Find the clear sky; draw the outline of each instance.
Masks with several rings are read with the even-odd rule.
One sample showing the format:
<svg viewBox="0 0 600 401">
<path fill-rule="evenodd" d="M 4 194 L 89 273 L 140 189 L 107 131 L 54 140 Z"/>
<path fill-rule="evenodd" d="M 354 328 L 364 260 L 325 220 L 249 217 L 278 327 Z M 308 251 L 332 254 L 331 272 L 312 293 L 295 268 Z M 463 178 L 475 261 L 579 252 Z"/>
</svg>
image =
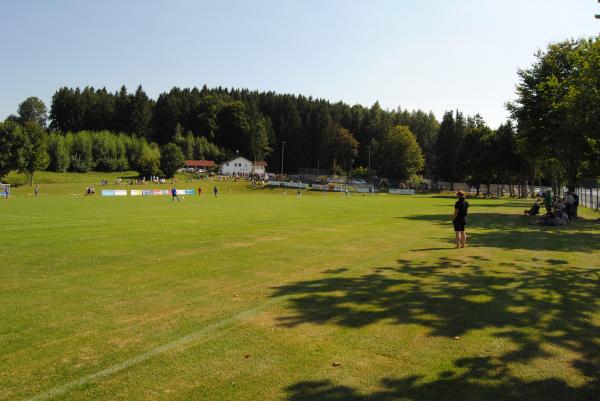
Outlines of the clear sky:
<svg viewBox="0 0 600 401">
<path fill-rule="evenodd" d="M 551 42 L 573 37 L 592 36 L 600 34 L 600 21 L 593 18 L 600 8 L 596 0 L 225 0 L 218 1 L 184 0 L 3 0 L 1 5 L 0 42 L 2 57 L 0 64 L 0 119 L 16 111 L 17 105 L 28 96 L 39 96 L 49 107 L 52 94 L 61 86 L 95 86 L 114 91 L 124 84 L 133 91 L 140 83 L 152 98 L 172 87 L 218 86 L 287 92 L 369 106 L 378 100 L 383 107 L 432 110 L 438 118 L 448 109 L 459 109 L 467 114 L 480 113 L 493 128 L 507 118 L 504 102 L 513 99 L 517 68 L 532 65 L 534 52 Z"/>
</svg>

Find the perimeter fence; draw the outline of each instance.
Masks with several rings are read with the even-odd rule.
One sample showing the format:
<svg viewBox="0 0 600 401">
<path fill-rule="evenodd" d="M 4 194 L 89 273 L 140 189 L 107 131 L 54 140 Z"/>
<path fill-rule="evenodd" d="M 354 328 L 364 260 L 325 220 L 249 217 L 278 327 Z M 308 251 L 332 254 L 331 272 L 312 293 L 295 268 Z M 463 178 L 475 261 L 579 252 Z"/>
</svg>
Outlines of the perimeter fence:
<svg viewBox="0 0 600 401">
<path fill-rule="evenodd" d="M 579 205 L 585 207 L 597 210 L 600 210 L 600 188 L 591 188 L 579 187 L 575 189 L 579 198 Z"/>
</svg>

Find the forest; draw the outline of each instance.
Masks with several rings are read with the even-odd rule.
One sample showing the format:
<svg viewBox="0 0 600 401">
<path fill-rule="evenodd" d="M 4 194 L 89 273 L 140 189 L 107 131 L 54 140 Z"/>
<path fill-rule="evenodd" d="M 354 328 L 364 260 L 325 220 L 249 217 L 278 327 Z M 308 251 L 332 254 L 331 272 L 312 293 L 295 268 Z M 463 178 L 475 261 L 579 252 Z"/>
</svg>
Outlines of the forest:
<svg viewBox="0 0 600 401">
<path fill-rule="evenodd" d="M 415 177 L 425 176 L 452 182 L 466 182 L 476 186 L 493 183 L 543 183 L 547 185 L 574 184 L 580 180 L 598 178 L 600 146 L 600 43 L 598 39 L 578 39 L 552 44 L 536 54 L 536 61 L 530 68 L 520 71 L 515 100 L 507 105 L 511 118 L 496 129 L 490 128 L 480 115 L 467 116 L 457 110 L 445 112 L 440 122 L 433 113 L 421 110 L 383 109 L 377 102 L 368 107 L 291 94 L 222 88 L 173 88 L 152 100 L 140 86 L 131 92 L 124 86 L 114 93 L 102 88 L 60 88 L 53 94 L 49 110 L 35 95 L 19 104 L 17 115 L 10 115 L 0 126 L 0 144 L 5 151 L 0 154 L 0 176 L 11 170 L 27 172 L 48 168 L 54 171 L 116 171 L 133 168 L 141 174 L 173 174 L 173 167 L 167 167 L 162 159 L 181 165 L 183 159 L 210 159 L 221 162 L 238 153 L 251 160 L 267 160 L 270 171 L 293 174 L 304 168 L 316 168 L 338 174 L 358 174 L 409 180 Z M 281 153 L 285 143 L 285 164 L 281 165 Z"/>
</svg>

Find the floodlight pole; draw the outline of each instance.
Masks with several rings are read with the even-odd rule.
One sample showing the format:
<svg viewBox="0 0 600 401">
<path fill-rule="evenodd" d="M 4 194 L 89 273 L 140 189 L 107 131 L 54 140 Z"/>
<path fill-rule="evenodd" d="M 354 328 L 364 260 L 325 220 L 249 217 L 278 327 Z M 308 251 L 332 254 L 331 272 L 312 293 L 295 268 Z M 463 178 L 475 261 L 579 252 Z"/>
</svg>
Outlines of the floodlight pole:
<svg viewBox="0 0 600 401">
<path fill-rule="evenodd" d="M 286 141 L 283 141 L 282 143 L 281 160 L 281 175 L 283 175 L 284 157 L 284 150 Z"/>
</svg>

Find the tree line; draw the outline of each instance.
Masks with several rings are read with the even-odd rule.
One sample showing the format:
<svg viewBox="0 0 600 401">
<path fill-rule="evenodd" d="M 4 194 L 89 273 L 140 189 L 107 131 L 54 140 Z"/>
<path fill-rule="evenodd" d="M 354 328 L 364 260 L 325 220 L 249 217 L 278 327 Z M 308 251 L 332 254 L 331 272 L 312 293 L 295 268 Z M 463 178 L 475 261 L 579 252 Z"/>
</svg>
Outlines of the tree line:
<svg viewBox="0 0 600 401">
<path fill-rule="evenodd" d="M 172 143 L 160 147 L 155 143 L 149 143 L 146 139 L 123 134 L 115 134 L 109 131 L 81 131 L 74 134 L 70 132 L 65 134 L 56 132 L 48 133 L 37 124 L 30 122 L 21 125 L 13 121 L 0 122 L 0 148 L 4 149 L 0 157 L 0 178 L 14 169 L 25 174 L 32 185 L 34 171 L 47 170 L 58 172 L 119 171 L 134 169 L 142 176 L 148 177 L 152 175 L 164 174 L 170 177 L 182 166 L 187 155 L 182 150 L 182 146 Z M 203 147 L 203 140 L 192 143 L 201 147 L 194 147 L 191 151 L 203 153 L 207 148 Z"/>
<path fill-rule="evenodd" d="M 39 99 L 32 97 L 20 104 L 17 115 L 10 116 L 0 127 L 0 146 L 13 151 L 0 154 L 0 172 L 10 169 L 32 172 L 36 169 L 50 168 L 55 171 L 72 171 L 136 169 L 142 174 L 171 171 L 161 159 L 161 153 L 170 152 L 168 159 L 178 163 L 184 158 L 194 159 L 207 158 L 220 162 L 238 153 L 252 160 L 267 160 L 271 171 L 293 173 L 302 168 L 321 168 L 339 172 L 376 170 L 379 176 L 407 179 L 419 173 L 453 183 L 465 181 L 477 187 L 493 183 L 575 183 L 582 178 L 598 176 L 600 147 L 600 46 L 597 38 L 564 41 L 554 44 L 536 54 L 536 62 L 528 69 L 520 70 L 516 101 L 506 105 L 513 118 L 496 129 L 490 128 L 479 115 L 466 116 L 459 111 L 446 112 L 440 123 L 430 111 L 383 110 L 378 103 L 368 107 L 296 95 L 221 88 L 175 88 L 160 94 L 156 100 L 149 98 L 141 86 L 131 93 L 124 87 L 113 94 L 104 88 L 59 88 L 53 96 L 49 112 Z M 285 164 L 280 163 L 285 143 Z M 26 162 L 37 158 L 37 163 Z"/>
<path fill-rule="evenodd" d="M 379 143 L 391 129 L 399 125 L 409 126 L 423 152 L 427 169 L 433 160 L 433 146 L 439 124 L 432 113 L 402 110 L 386 111 L 376 102 L 370 109 L 359 105 L 350 106 L 341 102 L 335 103 L 309 97 L 267 92 L 218 88 L 175 88 L 159 95 L 156 101 L 149 98 L 140 85 L 134 93 L 128 93 L 125 87 L 112 94 L 103 89 L 85 88 L 60 88 L 53 96 L 50 111 L 50 129 L 65 132 L 77 132 L 82 130 L 123 132 L 163 145 L 174 141 L 178 135 L 205 138 L 209 142 L 222 149 L 225 158 L 237 153 L 254 160 L 266 159 L 274 171 L 282 171 L 280 156 L 284 140 L 288 154 L 285 160 L 284 171 L 293 172 L 304 167 L 332 167 L 336 163 L 345 168 L 368 164 L 370 146 Z M 375 155 L 372 161 L 374 169 L 385 168 L 383 158 Z"/>
<path fill-rule="evenodd" d="M 433 146 L 439 124 L 432 113 L 402 110 L 386 111 L 376 102 L 370 109 L 359 105 L 354 106 L 301 96 L 244 90 L 211 88 L 173 89 L 160 95 L 156 101 L 150 99 L 140 87 L 132 94 L 124 87 L 112 94 L 104 89 L 84 88 L 59 88 L 53 96 L 48 117 L 45 106 L 38 98 L 28 98 L 19 107 L 19 114 L 6 119 L 16 123 L 35 121 L 44 128 L 48 118 L 49 141 L 55 135 L 66 135 L 72 149 L 72 138 L 81 133 L 83 137 L 98 135 L 104 139 L 107 131 L 162 147 L 170 143 L 178 145 L 186 158 L 209 158 L 220 162 L 238 153 L 250 159 L 267 161 L 272 171 L 297 172 L 300 168 L 321 166 L 324 170 L 331 169 L 345 171 L 368 166 L 382 174 L 405 178 L 414 173 L 429 170 L 433 156 Z M 285 164 L 282 169 L 280 156 L 284 141 L 286 145 Z M 82 168 L 73 163 L 67 170 L 78 171 Z M 398 130 L 397 126 L 406 126 L 406 131 Z M 395 148 L 398 152 L 391 154 L 389 148 Z M 136 166 L 130 161 L 128 166 Z"/>
<path fill-rule="evenodd" d="M 527 178 L 527 164 L 525 158 L 518 152 L 517 133 L 513 124 L 509 120 L 494 131 L 486 125 L 481 116 L 465 117 L 460 111 L 444 113 L 436 143 L 436 166 L 434 172 L 437 176 L 450 183 L 452 190 L 456 182 L 465 182 L 476 188 L 478 195 L 482 185 L 486 186 L 488 193 L 492 183 L 503 184 L 509 184 L 512 193 L 513 184 L 523 184 Z"/>
</svg>

